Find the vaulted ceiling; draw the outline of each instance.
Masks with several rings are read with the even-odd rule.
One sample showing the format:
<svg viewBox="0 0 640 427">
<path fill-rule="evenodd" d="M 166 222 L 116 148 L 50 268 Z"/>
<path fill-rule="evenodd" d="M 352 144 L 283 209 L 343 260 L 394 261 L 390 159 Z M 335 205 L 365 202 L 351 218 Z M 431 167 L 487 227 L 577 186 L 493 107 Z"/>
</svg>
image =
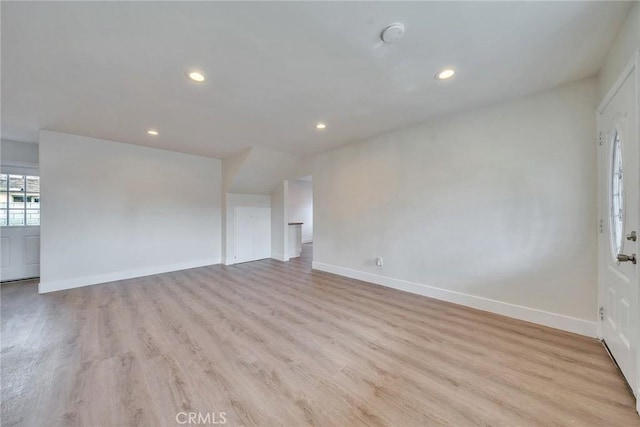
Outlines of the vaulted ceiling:
<svg viewBox="0 0 640 427">
<path fill-rule="evenodd" d="M 37 142 L 39 128 L 222 158 L 253 146 L 305 155 L 443 115 L 524 95 L 596 75 L 631 5 L 627 2 L 391 2 L 2 2 L 1 125 L 2 139 Z M 406 37 L 397 44 L 384 44 L 380 39 L 381 30 L 395 21 L 405 24 Z M 432 76 L 444 66 L 453 66 L 458 72 L 452 81 L 438 82 Z M 185 77 L 189 69 L 202 69 L 208 80 L 196 84 Z M 314 127 L 320 120 L 328 125 L 323 131 Z M 159 130 L 155 138 L 146 133 L 150 127 Z"/>
</svg>

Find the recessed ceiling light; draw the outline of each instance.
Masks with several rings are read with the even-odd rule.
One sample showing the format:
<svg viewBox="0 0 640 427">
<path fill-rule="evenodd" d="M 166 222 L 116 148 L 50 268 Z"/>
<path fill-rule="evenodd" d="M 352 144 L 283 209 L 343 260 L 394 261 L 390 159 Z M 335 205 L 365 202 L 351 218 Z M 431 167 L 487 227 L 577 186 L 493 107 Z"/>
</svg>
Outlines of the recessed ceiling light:
<svg viewBox="0 0 640 427">
<path fill-rule="evenodd" d="M 317 123 L 316 128 L 319 129 L 324 129 L 326 128 L 326 124 L 321 122 L 319 123 Z"/>
<path fill-rule="evenodd" d="M 150 129 L 146 132 L 150 135 L 157 136 L 159 134 L 158 131 L 157 131 L 153 129 Z"/>
<path fill-rule="evenodd" d="M 450 68 L 446 68 L 441 70 L 435 76 L 437 80 L 445 80 L 450 78 L 454 76 L 455 72 L 456 71 Z"/>
<path fill-rule="evenodd" d="M 193 72 L 189 72 L 188 77 L 192 80 L 196 82 L 204 82 L 205 80 L 205 76 L 201 72 L 195 71 L 191 71 Z"/>
</svg>

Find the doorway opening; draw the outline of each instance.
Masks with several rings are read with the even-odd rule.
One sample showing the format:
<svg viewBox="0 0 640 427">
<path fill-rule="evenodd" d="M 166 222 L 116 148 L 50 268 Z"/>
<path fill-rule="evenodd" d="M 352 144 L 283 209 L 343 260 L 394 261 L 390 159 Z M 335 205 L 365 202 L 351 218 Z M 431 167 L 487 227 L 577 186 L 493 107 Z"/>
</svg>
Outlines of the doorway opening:
<svg viewBox="0 0 640 427">
<path fill-rule="evenodd" d="M 304 248 L 310 248 L 313 242 L 313 180 L 311 175 L 289 180 L 288 185 L 287 210 L 288 220 L 288 242 L 289 258 L 293 258 L 300 257 Z"/>
</svg>

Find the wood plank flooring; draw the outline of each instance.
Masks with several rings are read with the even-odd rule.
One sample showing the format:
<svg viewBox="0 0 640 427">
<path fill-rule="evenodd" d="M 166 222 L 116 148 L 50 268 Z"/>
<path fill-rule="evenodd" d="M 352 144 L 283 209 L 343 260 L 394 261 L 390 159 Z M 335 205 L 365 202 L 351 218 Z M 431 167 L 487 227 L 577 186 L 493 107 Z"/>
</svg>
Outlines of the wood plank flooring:
<svg viewBox="0 0 640 427">
<path fill-rule="evenodd" d="M 388 425 L 393 426 L 444 425 L 540 426 L 565 425 L 623 426 L 640 425 L 631 394 L 601 345 L 595 340 L 309 269 L 312 247 L 305 245 L 302 258 L 286 263 L 268 260 L 238 265 L 202 268 L 41 295 L 33 282 L 1 285 L 2 351 L 2 426 L 175 426 L 178 412 L 215 413 L 217 423 L 224 411 L 227 425 L 304 426 Z"/>
</svg>

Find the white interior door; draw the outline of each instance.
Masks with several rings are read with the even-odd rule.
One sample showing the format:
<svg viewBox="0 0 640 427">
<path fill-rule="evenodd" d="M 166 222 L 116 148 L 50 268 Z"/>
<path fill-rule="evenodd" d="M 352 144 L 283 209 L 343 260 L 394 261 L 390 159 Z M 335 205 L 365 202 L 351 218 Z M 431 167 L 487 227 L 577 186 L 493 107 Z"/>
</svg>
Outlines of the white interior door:
<svg viewBox="0 0 640 427">
<path fill-rule="evenodd" d="M 7 281 L 38 277 L 40 273 L 40 198 L 39 179 L 37 170 L 21 168 L 9 168 L 3 167 L 0 176 L 0 250 L 1 256 L 0 281 Z"/>
<path fill-rule="evenodd" d="M 236 207 L 234 210 L 234 249 L 235 263 L 245 262 L 268 258 L 271 256 L 271 208 L 243 207 Z"/>
<path fill-rule="evenodd" d="M 271 208 L 256 208 L 254 222 L 253 251 L 254 249 L 254 259 L 263 259 L 271 257 Z"/>
<path fill-rule="evenodd" d="M 640 189 L 638 139 L 638 116 L 637 103 L 638 93 L 636 71 L 635 66 L 621 78 L 610 101 L 600 107 L 598 119 L 599 143 L 598 160 L 600 223 L 599 246 L 599 296 L 601 315 L 601 335 L 635 394 L 637 390 L 638 361 L 637 356 L 638 334 L 638 266 L 633 258 L 638 254 L 637 234 L 639 221 L 638 214 Z"/>
<path fill-rule="evenodd" d="M 3 227 L 0 233 L 0 244 L 1 258 L 0 281 L 8 281 L 39 277 L 40 271 L 40 232 L 39 227 Z"/>
<path fill-rule="evenodd" d="M 252 209 L 246 208 L 235 208 L 234 211 L 234 262 L 237 263 L 245 262 L 253 260 L 253 214 Z"/>
</svg>

